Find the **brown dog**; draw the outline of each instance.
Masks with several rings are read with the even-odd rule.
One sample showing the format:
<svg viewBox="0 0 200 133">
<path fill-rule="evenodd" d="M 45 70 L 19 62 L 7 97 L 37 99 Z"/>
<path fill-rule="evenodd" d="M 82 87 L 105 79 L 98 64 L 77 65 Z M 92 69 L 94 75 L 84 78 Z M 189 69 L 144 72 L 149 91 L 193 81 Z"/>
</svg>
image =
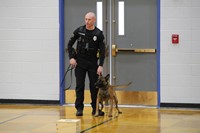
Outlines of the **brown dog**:
<svg viewBox="0 0 200 133">
<path fill-rule="evenodd" d="M 106 101 L 110 100 L 110 104 L 109 115 L 107 116 L 112 117 L 113 103 L 114 102 L 115 102 L 116 108 L 119 114 L 120 113 L 121 113 L 118 107 L 118 101 L 117 96 L 115 90 L 115 88 L 125 88 L 129 86 L 132 82 L 127 83 L 129 84 L 123 85 L 115 85 L 117 86 L 110 85 L 109 80 L 110 75 L 108 74 L 107 76 L 103 77 L 104 76 L 99 76 L 99 77 L 96 83 L 95 84 L 96 87 L 99 88 L 98 94 L 97 96 L 96 107 L 96 111 L 95 116 L 98 116 L 99 104 L 101 104 L 101 109 L 99 110 L 103 111 L 102 110 L 104 106 L 103 107 L 103 102 Z"/>
</svg>

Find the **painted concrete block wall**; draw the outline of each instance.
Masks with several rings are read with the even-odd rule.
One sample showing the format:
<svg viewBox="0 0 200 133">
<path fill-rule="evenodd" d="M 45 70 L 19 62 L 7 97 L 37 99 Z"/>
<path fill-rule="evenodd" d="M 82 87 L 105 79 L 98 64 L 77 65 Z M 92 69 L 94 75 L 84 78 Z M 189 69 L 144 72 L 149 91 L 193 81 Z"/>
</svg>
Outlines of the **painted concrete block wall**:
<svg viewBox="0 0 200 133">
<path fill-rule="evenodd" d="M 200 38 L 200 0 L 161 0 L 161 103 L 200 103 L 200 70 L 200 44 L 199 46 Z M 171 41 L 171 37 L 173 33 L 179 34 L 180 40 L 179 44 L 174 45 Z"/>
<path fill-rule="evenodd" d="M 58 0 L 0 0 L 0 99 L 26 99 L 49 100 L 59 100 L 59 29 L 59 25 Z"/>
</svg>

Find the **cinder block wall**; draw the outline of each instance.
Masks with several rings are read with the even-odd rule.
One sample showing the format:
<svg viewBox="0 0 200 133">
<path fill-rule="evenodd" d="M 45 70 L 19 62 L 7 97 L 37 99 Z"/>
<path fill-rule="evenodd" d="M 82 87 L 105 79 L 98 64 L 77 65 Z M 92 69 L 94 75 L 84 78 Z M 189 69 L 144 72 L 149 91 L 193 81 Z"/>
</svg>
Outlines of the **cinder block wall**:
<svg viewBox="0 0 200 133">
<path fill-rule="evenodd" d="M 0 99 L 21 99 L 54 100 L 59 100 L 59 25 L 58 0 L 0 0 Z"/>
<path fill-rule="evenodd" d="M 161 0 L 161 60 L 161 102 L 166 103 L 200 103 L 200 70 L 200 20 L 200 0 Z M 180 40 L 179 44 L 172 44 L 171 37 L 173 33 L 179 34 Z"/>
</svg>

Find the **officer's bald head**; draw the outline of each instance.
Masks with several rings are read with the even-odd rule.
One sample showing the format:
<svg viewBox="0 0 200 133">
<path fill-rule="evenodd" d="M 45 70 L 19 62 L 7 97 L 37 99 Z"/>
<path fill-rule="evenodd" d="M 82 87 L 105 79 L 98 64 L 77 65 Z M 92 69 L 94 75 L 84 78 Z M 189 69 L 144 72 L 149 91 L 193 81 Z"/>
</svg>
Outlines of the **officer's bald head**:
<svg viewBox="0 0 200 133">
<path fill-rule="evenodd" d="M 96 21 L 96 15 L 92 12 L 88 12 L 85 16 L 85 20 L 86 28 L 89 30 L 93 30 L 94 28 L 94 24 Z"/>
<path fill-rule="evenodd" d="M 88 12 L 85 17 L 89 17 L 95 19 L 96 21 L 96 17 L 95 13 L 91 12 Z"/>
</svg>

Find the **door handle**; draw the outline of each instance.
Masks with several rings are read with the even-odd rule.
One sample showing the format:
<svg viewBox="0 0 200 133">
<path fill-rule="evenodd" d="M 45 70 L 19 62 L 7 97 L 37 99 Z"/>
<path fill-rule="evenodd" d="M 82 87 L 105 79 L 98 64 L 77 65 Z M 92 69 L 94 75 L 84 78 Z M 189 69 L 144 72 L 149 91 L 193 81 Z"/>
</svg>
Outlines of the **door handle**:
<svg viewBox="0 0 200 133">
<path fill-rule="evenodd" d="M 117 47 L 114 43 L 112 46 L 112 56 L 115 57 L 116 56 L 118 52 L 123 51 L 131 51 L 135 53 L 156 53 L 156 49 L 138 49 L 124 48 L 117 48 Z"/>
</svg>

